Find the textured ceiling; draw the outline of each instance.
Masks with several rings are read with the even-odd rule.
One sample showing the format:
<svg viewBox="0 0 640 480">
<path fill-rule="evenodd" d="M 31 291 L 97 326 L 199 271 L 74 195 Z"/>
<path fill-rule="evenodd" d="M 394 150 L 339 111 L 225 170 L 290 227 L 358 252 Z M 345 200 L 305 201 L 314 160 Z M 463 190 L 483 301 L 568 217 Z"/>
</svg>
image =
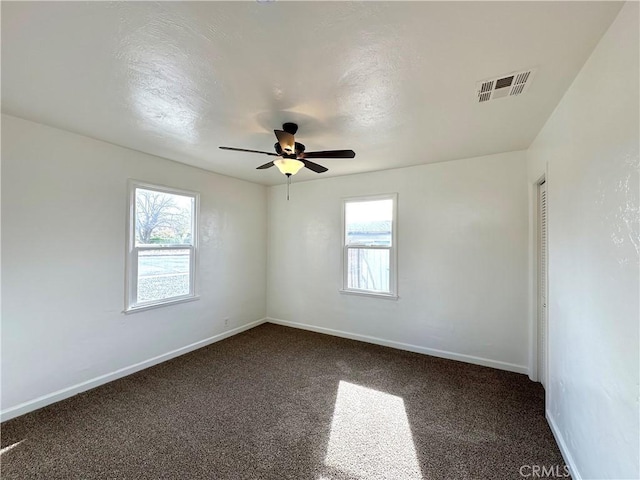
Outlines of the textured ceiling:
<svg viewBox="0 0 640 480">
<path fill-rule="evenodd" d="M 528 148 L 621 6 L 615 2 L 217 2 L 2 2 L 2 108 L 4 112 L 239 178 L 265 184 L 283 183 L 284 177 L 276 169 L 254 170 L 269 159 L 261 155 L 220 151 L 218 145 L 273 151 L 273 130 L 287 120 L 300 123 L 296 139 L 312 150 L 351 148 L 357 152 L 356 158 L 317 161 L 330 169 L 321 176 L 344 175 Z M 531 67 L 538 69 L 528 93 L 478 105 L 474 86 L 477 80 Z M 302 169 L 295 181 L 319 178 L 318 174 Z"/>
</svg>

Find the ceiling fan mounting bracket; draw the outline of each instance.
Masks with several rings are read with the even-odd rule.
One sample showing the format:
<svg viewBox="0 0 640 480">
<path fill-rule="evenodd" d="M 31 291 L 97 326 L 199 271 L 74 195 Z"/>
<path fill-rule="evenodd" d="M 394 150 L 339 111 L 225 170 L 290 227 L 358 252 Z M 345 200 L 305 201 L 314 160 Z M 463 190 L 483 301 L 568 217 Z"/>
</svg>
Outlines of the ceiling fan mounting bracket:
<svg viewBox="0 0 640 480">
<path fill-rule="evenodd" d="M 283 123 L 282 127 L 283 131 L 284 131 L 291 134 L 291 135 L 295 135 L 298 129 L 298 125 L 296 123 L 290 122 L 285 122 L 287 123 Z"/>
</svg>

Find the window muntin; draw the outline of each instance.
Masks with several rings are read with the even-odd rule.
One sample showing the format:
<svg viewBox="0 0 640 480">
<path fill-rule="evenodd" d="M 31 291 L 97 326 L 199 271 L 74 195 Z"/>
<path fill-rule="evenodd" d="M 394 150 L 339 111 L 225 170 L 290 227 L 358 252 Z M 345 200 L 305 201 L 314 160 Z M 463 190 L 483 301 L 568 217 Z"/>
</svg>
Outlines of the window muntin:
<svg viewBox="0 0 640 480">
<path fill-rule="evenodd" d="M 127 263 L 127 293 L 126 312 L 195 298 L 195 282 L 198 194 L 185 191 L 135 182 L 131 182 L 129 196 L 129 213 Z"/>
<path fill-rule="evenodd" d="M 391 194 L 378 196 L 351 198 L 344 200 L 343 271 L 343 292 L 350 293 L 358 293 L 396 297 L 396 258 L 395 225 L 397 194 Z"/>
</svg>

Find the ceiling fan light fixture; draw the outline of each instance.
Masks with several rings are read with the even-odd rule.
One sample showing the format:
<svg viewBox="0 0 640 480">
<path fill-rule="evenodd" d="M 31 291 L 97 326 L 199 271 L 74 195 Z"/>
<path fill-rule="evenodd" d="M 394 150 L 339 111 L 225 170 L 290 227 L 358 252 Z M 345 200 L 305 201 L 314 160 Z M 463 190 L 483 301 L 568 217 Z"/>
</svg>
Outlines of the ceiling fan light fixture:
<svg viewBox="0 0 640 480">
<path fill-rule="evenodd" d="M 296 159 L 291 159 L 283 158 L 274 161 L 275 166 L 279 169 L 282 174 L 287 175 L 295 175 L 304 165 L 304 163 Z"/>
</svg>

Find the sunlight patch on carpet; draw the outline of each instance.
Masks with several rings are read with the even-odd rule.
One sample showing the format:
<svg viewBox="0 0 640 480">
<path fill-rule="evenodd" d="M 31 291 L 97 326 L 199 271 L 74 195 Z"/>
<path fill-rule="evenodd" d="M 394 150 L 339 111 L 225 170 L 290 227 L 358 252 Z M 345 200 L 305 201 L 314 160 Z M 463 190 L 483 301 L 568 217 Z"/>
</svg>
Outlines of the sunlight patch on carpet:
<svg viewBox="0 0 640 480">
<path fill-rule="evenodd" d="M 395 479 L 414 480 L 423 480 L 403 399 L 400 397 L 340 380 L 334 411 L 329 442 L 325 459 L 325 465 L 365 480 Z"/>
<path fill-rule="evenodd" d="M 20 440 L 22 441 L 17 442 L 0 449 L 0 455 L 2 455 L 10 451 L 22 443 L 25 440 Z"/>
</svg>

